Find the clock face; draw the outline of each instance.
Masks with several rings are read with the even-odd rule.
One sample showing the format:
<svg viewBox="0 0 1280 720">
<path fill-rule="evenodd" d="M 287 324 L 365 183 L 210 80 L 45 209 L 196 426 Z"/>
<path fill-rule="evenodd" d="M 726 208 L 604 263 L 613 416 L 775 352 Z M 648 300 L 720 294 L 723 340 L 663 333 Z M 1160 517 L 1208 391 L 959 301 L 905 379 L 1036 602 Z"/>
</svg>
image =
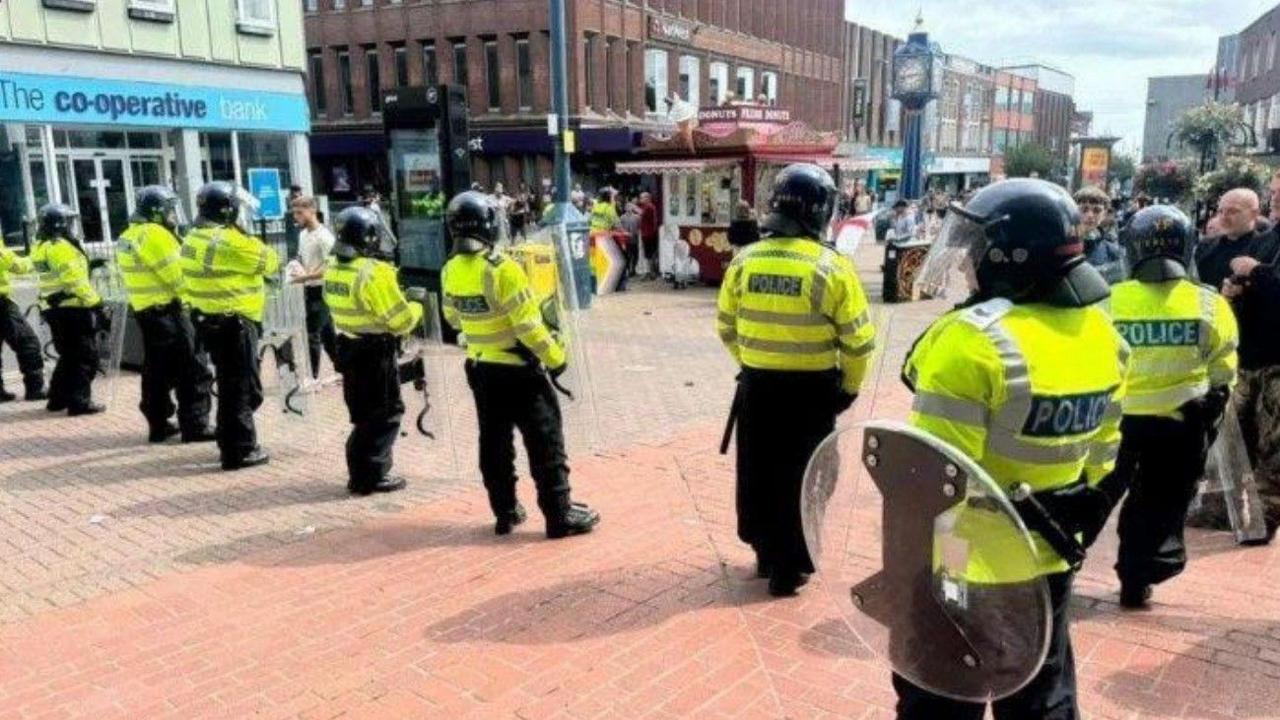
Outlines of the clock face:
<svg viewBox="0 0 1280 720">
<path fill-rule="evenodd" d="M 895 81 L 897 93 L 915 93 L 927 91 L 928 82 L 928 69 L 925 58 L 921 57 L 903 59 L 898 63 Z"/>
</svg>

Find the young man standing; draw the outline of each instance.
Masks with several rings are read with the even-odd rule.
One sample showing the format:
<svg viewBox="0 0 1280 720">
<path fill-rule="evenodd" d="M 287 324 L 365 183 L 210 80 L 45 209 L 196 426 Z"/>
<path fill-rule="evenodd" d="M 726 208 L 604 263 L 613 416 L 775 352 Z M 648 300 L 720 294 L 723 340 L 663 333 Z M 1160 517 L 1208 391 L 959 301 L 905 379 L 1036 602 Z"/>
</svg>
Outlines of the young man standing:
<svg viewBox="0 0 1280 720">
<path fill-rule="evenodd" d="M 312 376 L 318 377 L 322 348 L 337 371 L 338 367 L 334 323 L 324 298 L 324 277 L 335 242 L 334 234 L 318 220 L 316 200 L 310 196 L 300 196 L 291 201 L 291 215 L 299 227 L 298 262 L 303 266 L 303 274 L 293 277 L 293 282 L 304 284 L 308 344 Z"/>
</svg>

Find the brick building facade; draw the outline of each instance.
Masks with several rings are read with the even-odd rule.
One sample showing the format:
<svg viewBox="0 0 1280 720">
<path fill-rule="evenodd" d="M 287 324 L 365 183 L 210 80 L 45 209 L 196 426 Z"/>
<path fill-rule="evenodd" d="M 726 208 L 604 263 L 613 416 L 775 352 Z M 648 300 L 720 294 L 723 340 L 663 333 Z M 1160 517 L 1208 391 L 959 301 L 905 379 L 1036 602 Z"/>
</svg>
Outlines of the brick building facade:
<svg viewBox="0 0 1280 720">
<path fill-rule="evenodd" d="M 340 201 L 353 199 L 363 184 L 386 187 L 379 92 L 401 85 L 456 83 L 467 87 L 474 148 L 473 177 L 487 187 L 500 180 L 510 188 L 523 181 L 534 187 L 551 173 L 551 142 L 545 131 L 550 102 L 549 2 L 541 0 L 305 0 L 305 23 L 314 125 L 313 154 L 318 189 Z M 792 108 L 793 116 L 823 130 L 842 130 L 848 100 L 842 79 L 845 22 L 841 0 L 567 0 L 571 121 L 581 129 L 574 170 L 590 186 L 638 145 L 640 134 L 664 121 L 670 92 L 701 106 L 745 95 Z"/>
</svg>

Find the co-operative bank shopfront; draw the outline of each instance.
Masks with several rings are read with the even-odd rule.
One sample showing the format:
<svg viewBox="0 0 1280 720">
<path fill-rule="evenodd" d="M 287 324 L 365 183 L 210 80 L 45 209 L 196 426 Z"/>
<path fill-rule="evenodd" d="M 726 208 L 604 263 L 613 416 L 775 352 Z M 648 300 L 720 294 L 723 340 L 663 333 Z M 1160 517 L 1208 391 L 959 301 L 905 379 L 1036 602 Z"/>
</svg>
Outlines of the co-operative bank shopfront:
<svg viewBox="0 0 1280 720">
<path fill-rule="evenodd" d="M 9 244 L 19 244 L 38 208 L 48 202 L 64 202 L 80 211 L 86 238 L 90 242 L 114 239 L 126 228 L 137 188 L 154 183 L 174 186 L 190 213 L 198 186 L 210 180 L 233 180 L 246 187 L 250 170 L 264 168 L 278 170 L 282 188 L 294 183 L 310 190 L 309 113 L 302 81 L 300 52 L 297 69 L 281 65 L 278 50 L 274 67 L 252 67 L 243 62 L 194 62 L 188 58 L 159 57 L 0 42 L 0 225 Z M 255 34 L 246 41 L 275 40 Z M 102 3 L 97 10 L 104 13 L 112 3 Z"/>
</svg>

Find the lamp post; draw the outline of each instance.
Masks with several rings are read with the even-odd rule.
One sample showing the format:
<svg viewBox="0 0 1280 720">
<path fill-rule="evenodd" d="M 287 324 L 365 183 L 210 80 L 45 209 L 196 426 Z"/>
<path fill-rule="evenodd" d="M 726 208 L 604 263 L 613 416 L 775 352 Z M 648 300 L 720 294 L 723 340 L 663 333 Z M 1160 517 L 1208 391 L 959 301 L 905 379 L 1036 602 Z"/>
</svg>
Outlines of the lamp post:
<svg viewBox="0 0 1280 720">
<path fill-rule="evenodd" d="M 930 43 L 927 32 L 923 31 L 923 17 L 917 17 L 915 29 L 908 37 L 907 42 L 894 53 L 893 62 L 894 98 L 900 101 L 905 111 L 905 119 L 902 176 L 899 192 L 900 197 L 909 200 L 919 199 L 923 195 L 924 177 L 923 114 L 927 105 L 937 97 L 935 71 L 935 60 L 939 53 L 937 46 Z"/>
<path fill-rule="evenodd" d="M 552 228 L 554 240 L 558 247 L 557 260 L 561 277 L 572 277 L 576 292 L 565 299 L 567 308 L 575 311 L 590 307 L 592 295 L 592 276 L 588 259 L 588 219 L 570 203 L 570 155 L 575 133 L 570 126 L 568 98 L 568 78 L 566 54 L 566 0 L 552 0 L 549 4 L 550 53 L 551 57 L 551 92 L 555 117 L 555 190 L 553 210 L 543 222 Z"/>
</svg>

